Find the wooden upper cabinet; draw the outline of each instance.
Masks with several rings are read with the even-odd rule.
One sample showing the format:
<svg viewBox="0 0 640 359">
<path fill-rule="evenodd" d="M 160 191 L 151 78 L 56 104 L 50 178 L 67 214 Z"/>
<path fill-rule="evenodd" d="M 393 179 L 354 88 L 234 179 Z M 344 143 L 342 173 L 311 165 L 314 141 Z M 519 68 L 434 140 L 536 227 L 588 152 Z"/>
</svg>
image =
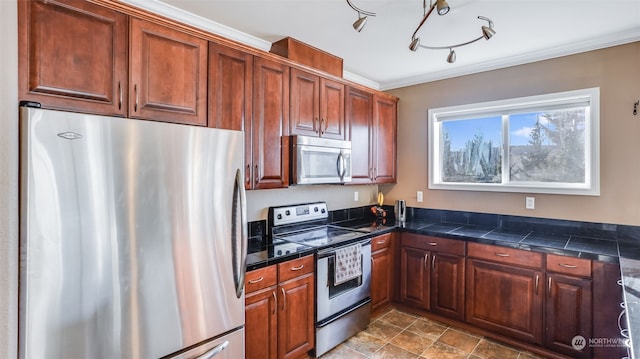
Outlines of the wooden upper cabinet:
<svg viewBox="0 0 640 359">
<path fill-rule="evenodd" d="M 19 45 L 19 99 L 40 102 L 42 107 L 108 115 L 126 115 L 127 108 L 125 91 L 127 87 L 127 16 L 86 1 L 74 0 L 46 1 L 18 1 Z"/>
<path fill-rule="evenodd" d="M 130 66 L 129 103 L 129 117 L 136 118 L 206 126 L 207 118 L 207 54 L 208 42 L 203 39 L 153 23 L 133 18 L 130 21 L 130 35 L 129 58 Z"/>
<path fill-rule="evenodd" d="M 291 106 L 290 117 L 290 133 L 294 134 L 339 139 L 345 139 L 344 106 L 344 92 L 345 86 L 341 83 L 318 76 L 292 67 L 291 72 L 291 95 L 290 102 Z"/>
<path fill-rule="evenodd" d="M 289 76 L 290 70 L 288 66 L 282 63 L 260 57 L 254 57 L 253 90 L 253 115 L 251 121 L 246 124 L 245 130 L 246 136 L 250 136 L 250 140 L 245 140 L 247 150 L 245 151 L 247 166 L 245 188 L 250 189 L 259 189 L 288 187 L 289 181 Z"/>
<path fill-rule="evenodd" d="M 377 183 L 396 183 L 396 177 L 397 121 L 397 101 L 376 95 L 374 98 L 373 119 L 373 147 L 372 147 L 374 163 L 373 171 L 374 181 Z"/>
<path fill-rule="evenodd" d="M 372 140 L 370 132 L 372 118 L 373 104 L 373 95 L 369 92 L 367 92 L 348 86 L 346 90 L 346 101 L 345 105 L 346 121 L 348 125 L 348 138 L 351 142 L 352 148 L 352 183 L 356 184 L 369 183 L 373 183 L 372 168 Z"/>
<path fill-rule="evenodd" d="M 209 107 L 208 126 L 218 128 L 236 130 L 244 130 L 246 121 L 250 121 L 252 112 L 253 55 L 218 44 L 209 42 L 209 89 L 208 93 L 209 99 L 208 103 Z"/>
</svg>

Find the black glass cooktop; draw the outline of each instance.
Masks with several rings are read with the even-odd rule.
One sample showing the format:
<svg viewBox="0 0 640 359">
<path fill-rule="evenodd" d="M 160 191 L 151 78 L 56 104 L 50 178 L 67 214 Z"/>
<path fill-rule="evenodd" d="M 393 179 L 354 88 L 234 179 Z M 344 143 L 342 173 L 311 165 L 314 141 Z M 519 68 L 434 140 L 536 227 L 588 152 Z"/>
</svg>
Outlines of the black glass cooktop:
<svg viewBox="0 0 640 359">
<path fill-rule="evenodd" d="M 317 248 L 355 239 L 367 234 L 363 232 L 328 226 L 321 226 L 300 231 L 274 234 L 273 238 L 274 242 L 277 240 L 300 244 Z"/>
</svg>

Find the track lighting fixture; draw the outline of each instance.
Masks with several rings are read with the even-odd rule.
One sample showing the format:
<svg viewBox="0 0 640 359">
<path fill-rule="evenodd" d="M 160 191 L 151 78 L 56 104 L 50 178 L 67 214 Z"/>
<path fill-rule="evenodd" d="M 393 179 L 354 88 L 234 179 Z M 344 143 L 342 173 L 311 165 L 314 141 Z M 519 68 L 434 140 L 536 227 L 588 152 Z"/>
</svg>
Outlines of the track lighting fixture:
<svg viewBox="0 0 640 359">
<path fill-rule="evenodd" d="M 451 10 L 446 0 L 435 0 L 435 3 L 431 0 L 427 7 L 427 1 L 423 0 L 423 18 L 412 35 L 409 49 L 414 52 L 419 48 L 432 49 L 449 49 L 449 54 L 447 57 L 447 63 L 454 63 L 456 60 L 456 55 L 454 48 L 468 45 L 482 39 L 489 40 L 496 33 L 493 22 L 489 18 L 482 16 L 476 17 L 481 20 L 487 21 L 488 25 L 480 26 L 482 35 L 469 41 L 447 46 L 430 46 L 421 44 L 420 39 L 417 34 L 433 11 L 435 9 L 439 16 L 446 15 Z M 354 29 L 359 32 L 364 28 L 368 16 L 376 16 L 376 13 L 365 11 L 353 5 L 351 0 L 346 0 L 349 6 L 358 13 L 358 18 L 353 24 Z"/>
<path fill-rule="evenodd" d="M 352 4 L 350 0 L 346 0 L 348 5 L 354 10 L 358 13 L 358 19 L 353 23 L 353 27 L 356 31 L 360 32 L 364 27 L 367 21 L 368 16 L 376 17 L 376 13 L 366 11 L 359 8 Z"/>
</svg>

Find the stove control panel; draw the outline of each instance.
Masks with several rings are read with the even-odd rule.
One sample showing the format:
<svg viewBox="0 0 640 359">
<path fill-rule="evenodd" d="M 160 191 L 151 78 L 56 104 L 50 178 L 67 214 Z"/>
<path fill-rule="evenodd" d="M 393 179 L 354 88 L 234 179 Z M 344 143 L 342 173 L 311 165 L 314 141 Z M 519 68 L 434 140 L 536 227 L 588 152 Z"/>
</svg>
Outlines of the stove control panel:
<svg viewBox="0 0 640 359">
<path fill-rule="evenodd" d="M 315 220 L 328 219 L 328 210 L 325 202 L 317 202 L 315 203 L 275 207 L 270 207 L 269 212 L 270 220 L 272 220 L 272 225 L 277 226 L 287 224 L 292 224 Z"/>
</svg>

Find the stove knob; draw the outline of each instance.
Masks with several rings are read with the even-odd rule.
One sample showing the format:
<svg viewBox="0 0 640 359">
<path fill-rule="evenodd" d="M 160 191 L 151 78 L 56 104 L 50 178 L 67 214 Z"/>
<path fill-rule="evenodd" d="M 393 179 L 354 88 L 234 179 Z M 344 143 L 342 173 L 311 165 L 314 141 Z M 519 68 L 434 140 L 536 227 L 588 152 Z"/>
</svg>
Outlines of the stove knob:
<svg viewBox="0 0 640 359">
<path fill-rule="evenodd" d="M 290 250 L 286 250 L 286 253 L 284 254 L 289 254 L 292 252 Z"/>
<path fill-rule="evenodd" d="M 277 250 L 277 255 L 282 255 L 282 250 Z"/>
<path fill-rule="evenodd" d="M 281 220 L 282 218 L 282 214 L 278 214 L 277 217 L 278 220 Z"/>
<path fill-rule="evenodd" d="M 285 215 L 288 216 L 291 214 L 290 210 L 286 210 Z"/>
<path fill-rule="evenodd" d="M 325 214 L 324 213 L 327 211 L 323 208 L 322 208 L 321 213 Z"/>
<path fill-rule="evenodd" d="M 314 212 L 318 212 L 319 211 L 318 207 L 314 207 Z"/>
</svg>

